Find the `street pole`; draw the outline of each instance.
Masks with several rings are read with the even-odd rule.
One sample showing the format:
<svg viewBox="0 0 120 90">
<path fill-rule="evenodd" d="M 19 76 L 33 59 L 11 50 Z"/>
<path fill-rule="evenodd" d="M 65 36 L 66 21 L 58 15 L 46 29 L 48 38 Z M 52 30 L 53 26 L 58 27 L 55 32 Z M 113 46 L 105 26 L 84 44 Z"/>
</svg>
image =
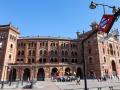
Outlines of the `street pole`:
<svg viewBox="0 0 120 90">
<path fill-rule="evenodd" d="M 97 30 L 93 30 L 87 37 L 82 40 L 81 45 L 81 50 L 82 48 L 81 52 L 82 50 L 82 55 L 83 67 L 84 80 L 85 90 L 88 90 L 87 85 L 87 80 L 86 67 L 86 61 L 84 57 L 84 43 L 91 37 L 95 34 L 96 34 L 98 30 L 96 29 Z"/>
<path fill-rule="evenodd" d="M 11 69 L 11 73 L 10 80 L 9 86 L 11 86 L 12 78 L 13 73 L 13 69 Z"/>
</svg>

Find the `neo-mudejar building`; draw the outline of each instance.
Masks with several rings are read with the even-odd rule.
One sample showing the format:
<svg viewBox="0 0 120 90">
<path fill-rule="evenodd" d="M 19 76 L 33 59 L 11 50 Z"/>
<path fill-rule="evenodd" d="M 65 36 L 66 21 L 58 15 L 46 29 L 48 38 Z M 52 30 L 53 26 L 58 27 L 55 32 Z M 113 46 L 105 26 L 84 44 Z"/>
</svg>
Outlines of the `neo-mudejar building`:
<svg viewBox="0 0 120 90">
<path fill-rule="evenodd" d="M 83 63 L 81 54 L 82 52 L 81 46 L 81 42 L 91 31 L 86 32 L 81 34 L 80 32 L 77 32 L 77 38 L 75 39 L 59 37 L 55 37 L 47 36 L 48 37 L 34 36 L 20 37 L 20 34 L 17 28 L 9 24 L 7 25 L 1 25 L 0 28 L 0 77 L 1 81 L 4 81 L 12 79 L 12 81 L 19 80 L 32 80 L 34 79 L 39 80 L 43 80 L 52 76 L 76 75 L 82 77 L 80 78 L 84 78 L 83 75 Z M 110 37 L 106 42 L 102 42 L 101 40 L 106 34 L 102 32 L 98 32 L 90 38 L 84 43 L 84 57 L 86 61 L 86 66 L 87 66 L 86 70 L 88 79 L 89 78 L 93 77 L 112 76 L 120 76 L 120 45 L 118 36 Z M 93 30 L 97 24 L 92 27 Z"/>
</svg>

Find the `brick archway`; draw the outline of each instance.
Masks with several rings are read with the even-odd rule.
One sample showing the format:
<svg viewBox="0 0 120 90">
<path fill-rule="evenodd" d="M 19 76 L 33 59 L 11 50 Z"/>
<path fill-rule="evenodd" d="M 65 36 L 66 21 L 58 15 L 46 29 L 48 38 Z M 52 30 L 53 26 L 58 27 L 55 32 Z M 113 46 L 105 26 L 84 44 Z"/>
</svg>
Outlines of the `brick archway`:
<svg viewBox="0 0 120 90">
<path fill-rule="evenodd" d="M 111 61 L 112 69 L 112 74 L 113 76 L 117 76 L 116 65 L 114 60 Z"/>
</svg>

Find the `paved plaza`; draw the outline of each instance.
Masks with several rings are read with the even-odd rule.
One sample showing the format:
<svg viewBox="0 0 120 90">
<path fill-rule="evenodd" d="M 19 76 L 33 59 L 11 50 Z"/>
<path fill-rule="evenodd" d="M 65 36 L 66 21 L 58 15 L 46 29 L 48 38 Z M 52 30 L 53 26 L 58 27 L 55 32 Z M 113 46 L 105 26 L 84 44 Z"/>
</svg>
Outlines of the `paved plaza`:
<svg viewBox="0 0 120 90">
<path fill-rule="evenodd" d="M 84 90 L 84 82 L 85 81 L 81 80 L 80 85 L 76 85 L 76 81 L 74 82 L 75 81 L 71 82 L 55 82 L 55 81 L 53 82 L 49 80 L 45 81 L 39 81 L 35 84 L 33 89 L 36 90 Z M 97 90 L 99 89 L 98 88 L 98 87 L 102 88 L 100 89 L 99 90 L 120 90 L 120 81 L 116 80 L 118 79 L 112 79 L 114 80 L 110 80 L 98 82 L 97 80 L 87 80 L 87 82 L 89 90 Z M 17 83 L 15 82 L 13 83 L 12 84 L 10 87 L 8 84 L 5 84 L 3 90 L 9 90 L 7 89 L 11 90 L 15 90 L 13 89 L 18 90 L 23 90 L 22 87 L 26 85 L 25 81 L 22 86 L 20 82 L 17 88 L 16 85 L 17 87 Z M 113 89 L 112 88 L 113 86 Z"/>
</svg>

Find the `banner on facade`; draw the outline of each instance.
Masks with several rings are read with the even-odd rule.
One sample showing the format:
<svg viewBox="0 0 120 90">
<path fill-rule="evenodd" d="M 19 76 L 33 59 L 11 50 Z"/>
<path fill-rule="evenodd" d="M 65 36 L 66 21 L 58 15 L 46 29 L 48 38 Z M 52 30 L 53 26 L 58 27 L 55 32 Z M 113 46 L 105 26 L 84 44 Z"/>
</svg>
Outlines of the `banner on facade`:
<svg viewBox="0 0 120 90">
<path fill-rule="evenodd" d="M 105 16 L 104 14 L 100 22 L 98 29 L 100 31 L 102 31 L 106 33 L 110 33 L 109 32 L 113 24 L 115 19 L 114 15 L 105 14 Z"/>
</svg>

